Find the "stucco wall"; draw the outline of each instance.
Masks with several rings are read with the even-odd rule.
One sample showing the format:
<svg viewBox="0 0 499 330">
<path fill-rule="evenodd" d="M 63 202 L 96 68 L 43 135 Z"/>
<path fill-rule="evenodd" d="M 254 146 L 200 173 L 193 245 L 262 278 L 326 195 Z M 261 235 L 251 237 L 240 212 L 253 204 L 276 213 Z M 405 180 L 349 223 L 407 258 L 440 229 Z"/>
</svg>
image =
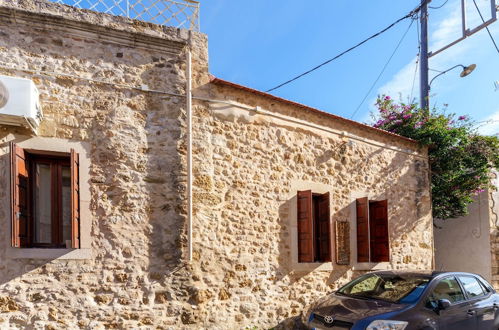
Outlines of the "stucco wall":
<svg viewBox="0 0 499 330">
<path fill-rule="evenodd" d="M 489 192 L 485 191 L 476 196 L 476 201 L 468 206 L 469 215 L 457 219 L 435 220 L 436 228 L 434 229 L 435 241 L 435 251 L 436 269 L 446 271 L 460 271 L 476 273 L 481 275 L 488 280 L 492 280 L 491 268 L 490 245 L 490 222 L 489 211 L 490 207 L 489 200 Z"/>
<path fill-rule="evenodd" d="M 499 290 L 499 233 L 498 229 L 499 223 L 499 190 L 498 172 L 492 172 L 491 188 L 479 194 L 468 208 L 469 213 L 467 216 L 455 219 L 441 220 L 434 220 L 437 226 L 434 230 L 435 238 L 435 257 L 437 270 L 462 271 L 476 273 L 481 275 L 492 283 L 495 288 Z"/>
<path fill-rule="evenodd" d="M 0 243 L 0 326 L 19 328 L 218 328 L 271 327 L 299 313 L 304 305 L 356 275 L 373 268 L 406 269 L 429 269 L 432 265 L 432 232 L 426 152 L 414 143 L 390 135 L 236 89 L 208 83 L 206 38 L 202 35 L 69 8 L 38 1 L 0 1 L 0 73 L 33 79 L 40 91 L 45 117 L 39 131 L 40 137 L 79 146 L 88 161 L 87 182 L 90 200 L 85 221 L 90 227 L 89 255 L 78 258 L 63 253 L 53 258 L 19 258 L 9 253 L 8 239 Z M 351 221 L 351 266 L 338 266 L 332 263 L 302 265 L 296 262 L 295 191 L 306 188 L 331 193 L 332 226 L 335 220 Z M 365 196 L 374 199 L 388 199 L 391 261 L 383 264 L 355 264 L 355 198 Z M 193 50 L 195 88 L 193 138 L 194 168 L 194 262 L 186 263 L 185 142 L 185 61 L 184 50 L 187 46 Z M 5 236 L 9 230 L 9 181 L 8 142 L 13 141 L 36 147 L 38 142 L 25 130 L 0 126 L 0 225 Z M 250 106 L 256 106 L 318 126 L 314 127 L 248 111 L 232 105 L 201 101 L 198 97 L 230 100 Z M 143 91 L 142 84 L 149 89 L 168 93 Z"/>
</svg>

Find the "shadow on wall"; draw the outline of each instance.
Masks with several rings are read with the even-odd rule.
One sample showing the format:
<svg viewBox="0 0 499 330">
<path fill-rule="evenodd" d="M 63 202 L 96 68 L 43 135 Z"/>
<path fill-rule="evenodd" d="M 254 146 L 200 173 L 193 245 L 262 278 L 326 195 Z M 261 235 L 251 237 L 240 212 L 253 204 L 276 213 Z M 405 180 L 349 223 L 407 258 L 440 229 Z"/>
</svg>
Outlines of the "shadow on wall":
<svg viewBox="0 0 499 330">
<path fill-rule="evenodd" d="M 30 263 L 23 260 L 18 260 L 7 257 L 7 250 L 11 248 L 11 201 L 10 190 L 11 192 L 10 171 L 11 167 L 10 160 L 10 140 L 0 145 L 1 149 L 6 150 L 6 153 L 0 156 L 0 186 L 2 189 L 0 192 L 0 222 L 2 245 L 0 251 L 0 285 L 6 284 L 15 279 L 17 279 L 23 275 L 41 267 L 50 262 L 52 260 L 30 260 Z M 4 131 L 0 133 L 0 141 L 4 141 L 10 135 L 14 136 L 18 135 L 23 136 L 29 136 L 31 131 L 16 127 L 8 130 L 8 133 Z M 16 140 L 16 142 L 21 142 L 21 140 Z M 13 308 L 16 306 L 10 306 Z"/>
<path fill-rule="evenodd" d="M 181 137 L 181 111 L 177 99 L 165 99 L 160 96 L 139 91 L 120 90 L 108 85 L 97 85 L 94 91 L 97 96 L 90 101 L 97 114 L 91 121 L 87 131 L 93 145 L 89 155 L 91 159 L 90 177 L 92 225 L 91 233 L 93 260 L 17 259 L 5 259 L 5 249 L 0 250 L 0 285 L 11 284 L 24 279 L 28 286 L 25 297 L 14 295 L 12 289 L 4 292 L 11 297 L 6 308 L 16 311 L 29 301 L 46 305 L 53 299 L 70 303 L 76 294 L 87 296 L 91 304 L 68 309 L 68 322 L 78 322 L 74 318 L 99 321 L 107 327 L 115 326 L 125 328 L 132 325 L 128 314 L 133 309 L 141 317 L 137 321 L 145 323 L 155 318 L 153 307 L 163 305 L 165 310 L 175 301 L 184 302 L 190 299 L 192 290 L 189 268 L 182 266 L 182 251 L 185 244 L 185 175 L 183 171 L 185 148 L 179 141 Z M 10 174 L 10 154 L 0 156 L 0 178 L 2 190 L 0 194 L 0 209 L 1 228 L 10 228 Z M 108 312 L 109 306 L 120 304 L 123 312 Z M 161 71 L 143 73 L 148 79 L 161 75 Z M 171 316 L 179 317 L 178 308 L 171 308 Z M 31 322 L 28 317 L 18 325 L 24 327 Z M 47 285 L 53 287 L 53 294 L 46 295 Z M 10 243 L 10 232 L 1 237 Z M 100 317 L 88 317 L 96 314 L 97 309 L 102 313 Z M 188 324 L 190 313 L 183 317 Z M 11 129 L 12 134 L 24 133 Z M 8 135 L 0 133 L 0 140 Z M 0 147 L 8 149 L 8 143 Z"/>
<path fill-rule="evenodd" d="M 408 156 L 397 153 L 388 165 L 382 168 L 378 175 L 387 179 L 379 180 L 371 176 L 369 182 L 352 182 L 352 178 L 359 177 L 367 179 L 368 172 L 376 155 L 381 152 L 377 151 L 368 155 L 362 164 L 354 164 L 355 171 L 351 172 L 350 179 L 346 186 L 338 188 L 348 195 L 355 190 L 376 191 L 389 200 L 389 226 L 391 261 L 394 268 L 415 268 L 414 265 L 428 263 L 428 260 L 419 260 L 414 255 L 415 250 L 430 251 L 432 247 L 420 240 L 424 232 L 419 232 L 417 237 L 413 236 L 420 219 L 431 217 L 427 190 L 429 186 L 426 166 L 423 160 L 416 159 L 411 166 L 412 161 L 407 160 Z M 296 241 L 297 237 L 291 237 L 289 224 L 290 210 L 293 210 L 292 203 L 296 203 L 296 195 L 283 202 L 279 208 L 279 224 L 282 229 L 279 235 L 279 265 L 277 282 L 288 276 L 291 284 L 296 282 L 306 277 L 315 270 L 303 271 L 293 271 L 291 256 L 292 239 Z M 326 284 L 331 288 L 336 288 L 351 277 L 359 276 L 368 271 L 354 271 L 352 266 L 342 266 L 334 264 L 334 270 L 330 272 Z M 334 222 L 338 220 L 350 220 L 350 214 L 355 208 L 355 200 L 337 212 L 331 212 L 331 232 L 334 238 Z M 296 316 L 281 322 L 277 328 L 293 328 Z M 407 190 L 408 182 L 414 183 L 418 190 L 414 191 Z M 355 263 L 356 255 L 351 251 L 350 264 Z M 350 223 L 355 233 L 355 223 Z M 371 196 L 374 200 L 379 199 L 375 196 Z M 398 181 L 398 185 L 390 184 Z M 335 256 L 333 251 L 333 261 Z"/>
</svg>

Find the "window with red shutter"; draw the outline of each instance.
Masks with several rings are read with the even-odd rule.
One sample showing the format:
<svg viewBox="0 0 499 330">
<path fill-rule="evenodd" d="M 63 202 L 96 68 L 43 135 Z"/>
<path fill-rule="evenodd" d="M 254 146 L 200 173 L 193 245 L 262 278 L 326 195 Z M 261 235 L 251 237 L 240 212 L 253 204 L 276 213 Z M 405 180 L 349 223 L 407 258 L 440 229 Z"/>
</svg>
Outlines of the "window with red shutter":
<svg viewBox="0 0 499 330">
<path fill-rule="evenodd" d="M 28 187 L 29 177 L 28 166 L 26 158 L 26 154 L 24 150 L 12 142 L 10 145 L 11 155 L 11 224 L 12 228 L 11 243 L 12 247 L 25 247 L 29 245 L 28 237 L 28 220 L 29 216 L 28 203 Z"/>
<path fill-rule="evenodd" d="M 370 239 L 371 259 L 372 262 L 385 262 L 389 261 L 389 245 L 388 228 L 387 205 L 387 200 L 381 201 L 369 201 L 369 206 Z"/>
<path fill-rule="evenodd" d="M 79 174 L 79 155 L 72 148 L 71 151 L 71 191 L 71 248 L 80 248 L 80 197 Z"/>
<path fill-rule="evenodd" d="M 331 261 L 331 239 L 330 220 L 329 193 L 321 194 L 314 194 L 309 190 L 307 191 L 299 191 L 297 195 L 297 204 L 298 250 L 298 261 L 310 263 L 313 262 L 326 262 Z"/>
<path fill-rule="evenodd" d="M 44 248 L 79 248 L 80 244 L 79 239 L 79 169 L 78 154 L 72 150 L 70 154 L 29 150 L 25 150 L 11 143 L 12 208 L 12 246 L 27 248 L 33 247 Z"/>
<path fill-rule="evenodd" d="M 309 189 L 308 191 L 298 191 L 297 198 L 297 206 L 298 248 L 298 262 L 314 262 L 314 239 L 312 209 L 312 193 Z"/>
<path fill-rule="evenodd" d="M 316 245 L 315 243 L 316 250 L 314 258 L 316 262 L 326 262 L 331 261 L 331 243 L 330 226 L 330 222 L 329 191 L 328 193 L 313 196 L 314 206 L 314 225 L 316 229 L 316 233 L 315 237 Z"/>
<path fill-rule="evenodd" d="M 390 254 L 389 249 L 388 220 L 388 215 L 387 200 L 379 201 L 370 201 L 366 198 L 361 198 L 356 200 L 357 220 L 357 262 L 388 262 Z"/>
<path fill-rule="evenodd" d="M 357 262 L 369 262 L 369 227 L 368 204 L 368 198 L 361 198 L 356 200 L 357 220 Z"/>
</svg>

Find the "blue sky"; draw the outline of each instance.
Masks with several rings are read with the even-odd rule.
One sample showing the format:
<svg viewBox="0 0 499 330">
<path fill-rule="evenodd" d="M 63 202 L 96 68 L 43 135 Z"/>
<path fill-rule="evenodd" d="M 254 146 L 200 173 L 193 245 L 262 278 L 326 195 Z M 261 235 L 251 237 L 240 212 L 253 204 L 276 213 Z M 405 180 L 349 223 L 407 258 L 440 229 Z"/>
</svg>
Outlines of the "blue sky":
<svg viewBox="0 0 499 330">
<path fill-rule="evenodd" d="M 418 5 L 419 0 L 401 1 L 380 0 L 376 1 L 318 0 L 313 2 L 293 0 L 215 0 L 201 1 L 201 31 L 209 35 L 210 72 L 220 78 L 264 91 L 338 54 L 403 16 Z M 350 118 L 368 91 L 409 26 L 411 20 L 406 20 L 387 32 L 350 53 L 307 76 L 272 93 L 276 95 L 345 117 Z M 436 79 L 432 85 L 431 105 L 449 104 L 447 111 L 462 115 L 469 115 L 477 121 L 495 120 L 480 128 L 483 134 L 494 134 L 499 132 L 499 91 L 495 91 L 494 81 L 499 81 L 499 55 L 484 29 L 468 39 L 430 59 L 430 68 L 442 71 L 458 64 L 468 65 L 476 62 L 477 68 L 469 77 L 459 78 L 460 69 L 456 69 Z M 411 94 L 419 100 L 419 72 L 413 87 L 416 56 L 418 52 L 417 22 L 414 23 L 380 79 L 352 119 L 367 123 L 377 94 L 385 93 L 397 98 L 401 95 L 405 101 Z M 430 9 L 430 50 L 435 50 L 456 38 L 460 30 L 460 0 L 450 0 L 440 9 Z M 479 17 L 472 5 L 466 9 L 471 28 L 479 23 Z M 486 18 L 490 16 L 490 0 L 476 0 Z M 489 26 L 493 36 L 499 43 L 499 21 Z M 433 0 L 431 5 L 436 7 L 443 4 L 445 0 Z M 430 78 L 437 73 L 431 71 Z"/>
</svg>

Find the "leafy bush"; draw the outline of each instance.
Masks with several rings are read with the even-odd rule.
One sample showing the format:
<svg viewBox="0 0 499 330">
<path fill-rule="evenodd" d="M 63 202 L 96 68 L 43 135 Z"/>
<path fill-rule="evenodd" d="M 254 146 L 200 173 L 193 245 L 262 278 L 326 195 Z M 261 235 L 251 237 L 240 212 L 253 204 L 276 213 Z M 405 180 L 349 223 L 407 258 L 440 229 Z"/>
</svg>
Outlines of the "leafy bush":
<svg viewBox="0 0 499 330">
<path fill-rule="evenodd" d="M 431 183 L 433 210 L 433 217 L 440 219 L 456 218 L 467 214 L 467 205 L 473 201 L 473 196 L 481 192 L 490 185 L 490 176 L 493 168 L 499 168 L 499 138 L 495 136 L 482 136 L 477 133 L 476 124 L 467 116 L 460 116 L 456 118 L 456 114 L 446 114 L 434 109 L 430 111 L 419 108 L 416 104 L 408 104 L 395 102 L 388 96 L 380 96 L 376 103 L 379 112 L 375 117 L 378 121 L 372 126 L 413 139 L 429 147 L 429 161 L 431 169 Z"/>
</svg>

